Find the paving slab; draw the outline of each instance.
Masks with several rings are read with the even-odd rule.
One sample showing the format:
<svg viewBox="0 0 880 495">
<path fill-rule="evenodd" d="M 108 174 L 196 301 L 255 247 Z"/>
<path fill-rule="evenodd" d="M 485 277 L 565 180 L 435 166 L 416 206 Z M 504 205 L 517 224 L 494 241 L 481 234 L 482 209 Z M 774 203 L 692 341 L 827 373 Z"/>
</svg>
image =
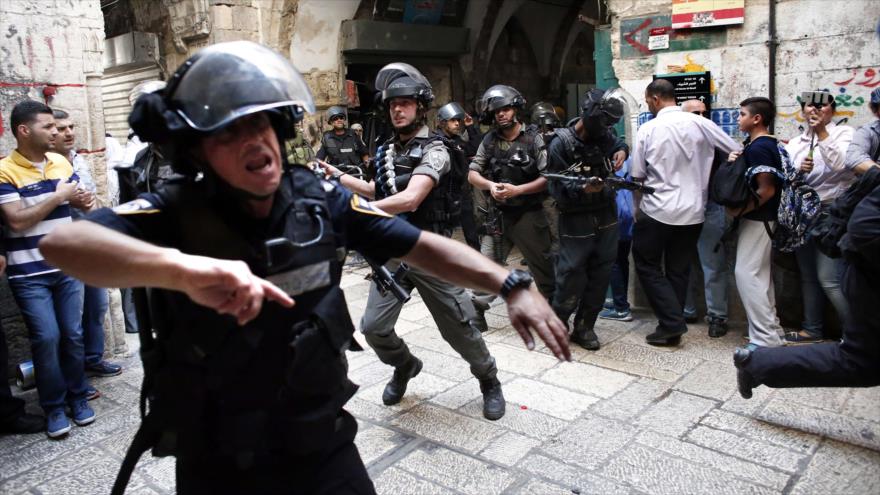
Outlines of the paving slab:
<svg viewBox="0 0 880 495">
<path fill-rule="evenodd" d="M 712 409 L 717 406 L 716 402 L 708 399 L 672 390 L 670 393 L 660 398 L 652 405 L 640 414 L 634 423 L 640 427 L 654 430 L 670 436 L 678 437 L 687 431 Z"/>
<path fill-rule="evenodd" d="M 859 447 L 831 440 L 825 440 L 815 453 L 805 471 L 799 478 L 791 492 L 794 495 L 803 495 L 820 493 L 861 494 L 873 494 L 880 493 L 880 453 Z"/>
<path fill-rule="evenodd" d="M 512 432 L 506 432 L 492 441 L 487 447 L 480 452 L 480 456 L 495 463 L 507 466 L 513 466 L 526 455 L 535 447 L 541 444 L 540 441 L 529 437 Z"/>
<path fill-rule="evenodd" d="M 515 477 L 505 469 L 439 446 L 428 446 L 409 454 L 397 464 L 400 468 L 412 473 L 417 473 L 426 479 L 442 486 L 451 488 L 465 494 L 487 495 L 500 494 L 514 481 Z M 408 493 L 405 489 L 402 493 Z"/>
<path fill-rule="evenodd" d="M 401 430 L 427 438 L 439 443 L 452 446 L 465 451 L 475 453 L 488 446 L 494 438 L 504 433 L 502 428 L 489 421 L 476 419 L 439 407 L 426 403 L 422 403 L 392 419 L 389 424 Z"/>
<path fill-rule="evenodd" d="M 880 451 L 880 423 L 876 422 L 847 416 L 824 409 L 813 408 L 785 401 L 780 395 L 769 402 L 766 406 L 757 416 L 761 420 L 787 427 L 797 429 Z"/>
<path fill-rule="evenodd" d="M 777 490 L 741 479 L 709 466 L 687 461 L 638 444 L 627 446 L 599 472 L 608 478 L 623 480 L 634 487 L 649 493 L 661 495 L 672 495 L 706 493 L 717 494 L 776 494 Z"/>
<path fill-rule="evenodd" d="M 562 363 L 546 371 L 539 377 L 540 381 L 552 384 L 578 392 L 593 395 L 602 398 L 608 398 L 623 390 L 636 380 L 635 376 L 583 363 L 575 362 L 571 363 Z"/>
<path fill-rule="evenodd" d="M 614 454 L 625 445 L 630 442 L 637 432 L 636 428 L 627 424 L 596 416 L 592 416 L 574 422 L 567 428 L 548 441 L 542 444 L 540 451 L 570 464 L 581 466 L 588 469 L 596 469 L 603 464 L 605 460 Z"/>
<path fill-rule="evenodd" d="M 517 378 L 504 385 L 504 393 L 507 400 L 519 404 L 526 405 L 527 407 L 564 420 L 573 420 L 582 414 L 592 404 L 600 400 L 595 397 L 569 391 L 562 388 L 527 378 Z"/>
<path fill-rule="evenodd" d="M 749 438 L 744 438 L 735 434 L 703 426 L 698 426 L 687 434 L 686 439 L 691 442 L 726 454 L 780 470 L 792 473 L 797 471 L 801 462 L 806 460 L 808 455 L 796 452 L 761 441 Z"/>
<path fill-rule="evenodd" d="M 573 466 L 539 453 L 532 453 L 519 463 L 519 467 L 523 470 L 530 473 L 539 478 L 553 481 L 553 483 L 568 488 L 568 493 L 607 495 L 623 495 L 633 493 L 637 491 L 620 483 L 600 476 L 579 466 Z"/>
<path fill-rule="evenodd" d="M 380 474 L 373 478 L 377 493 L 381 495 L 397 495 L 409 493 L 414 493 L 429 495 L 454 495 L 454 491 L 416 476 L 396 467 L 389 467 Z"/>
</svg>

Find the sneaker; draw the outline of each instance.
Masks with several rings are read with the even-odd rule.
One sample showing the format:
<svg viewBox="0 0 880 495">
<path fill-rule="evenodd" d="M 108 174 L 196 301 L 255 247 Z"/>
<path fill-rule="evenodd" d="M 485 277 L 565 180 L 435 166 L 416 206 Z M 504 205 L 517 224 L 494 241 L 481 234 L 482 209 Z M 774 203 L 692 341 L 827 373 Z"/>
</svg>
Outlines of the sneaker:
<svg viewBox="0 0 880 495">
<path fill-rule="evenodd" d="M 805 331 L 798 331 L 796 332 L 787 332 L 785 335 L 785 342 L 792 344 L 801 344 L 818 343 L 823 341 L 823 338 L 820 336 L 815 336 L 810 334 Z"/>
<path fill-rule="evenodd" d="M 50 412 L 47 417 L 47 425 L 46 432 L 49 438 L 59 438 L 67 434 L 71 429 L 71 425 L 67 417 L 64 412 L 63 408 L 60 407 Z"/>
<path fill-rule="evenodd" d="M 23 413 L 14 419 L 6 422 L 0 423 L 0 434 L 4 433 L 13 434 L 23 434 L 38 433 L 45 430 L 46 426 L 46 418 L 40 415 Z"/>
<path fill-rule="evenodd" d="M 622 311 L 618 311 L 613 308 L 606 308 L 598 314 L 599 318 L 603 319 L 621 321 L 627 322 L 633 320 L 633 318 L 630 310 Z"/>
<path fill-rule="evenodd" d="M 690 324 L 697 323 L 698 321 L 698 316 L 696 312 L 697 311 L 690 312 L 692 311 L 684 311 L 683 315 L 685 322 Z"/>
<path fill-rule="evenodd" d="M 614 300 L 611 298 L 606 298 L 603 305 L 603 309 L 614 309 Z"/>
<path fill-rule="evenodd" d="M 91 409 L 86 400 L 82 399 L 74 402 L 71 406 L 72 415 L 74 423 L 79 426 L 84 426 L 93 422 L 96 416 L 95 412 Z"/>
<path fill-rule="evenodd" d="M 728 331 L 728 327 L 726 322 L 715 320 L 709 321 L 708 336 L 711 338 L 719 338 L 724 336 Z"/>
<path fill-rule="evenodd" d="M 97 376 L 100 377 L 107 377 L 119 375 L 122 371 L 122 366 L 105 361 L 101 361 L 93 365 L 87 365 L 85 368 L 86 376 L 93 377 Z"/>
<path fill-rule="evenodd" d="M 99 391 L 95 388 L 91 386 L 87 386 L 86 393 L 86 399 L 89 401 L 96 399 L 100 397 L 101 397 L 101 392 Z"/>
</svg>

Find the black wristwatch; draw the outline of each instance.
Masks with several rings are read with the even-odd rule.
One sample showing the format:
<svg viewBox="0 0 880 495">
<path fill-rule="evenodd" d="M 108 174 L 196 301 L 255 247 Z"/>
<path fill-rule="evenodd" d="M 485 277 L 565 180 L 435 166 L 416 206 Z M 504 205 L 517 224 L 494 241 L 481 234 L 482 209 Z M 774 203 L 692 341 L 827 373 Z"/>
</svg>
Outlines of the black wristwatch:
<svg viewBox="0 0 880 495">
<path fill-rule="evenodd" d="M 533 283 L 533 277 L 528 272 L 514 268 L 509 274 L 504 281 L 501 287 L 500 292 L 501 297 L 506 300 L 512 291 L 519 288 L 527 288 Z"/>
</svg>

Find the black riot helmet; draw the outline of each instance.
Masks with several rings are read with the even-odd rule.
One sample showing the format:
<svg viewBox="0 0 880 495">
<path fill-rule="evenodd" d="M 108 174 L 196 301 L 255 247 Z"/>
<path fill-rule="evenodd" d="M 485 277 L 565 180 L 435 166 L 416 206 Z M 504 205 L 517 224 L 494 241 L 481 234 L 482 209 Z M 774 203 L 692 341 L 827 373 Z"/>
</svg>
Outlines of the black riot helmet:
<svg viewBox="0 0 880 495">
<path fill-rule="evenodd" d="M 326 112 L 327 122 L 332 122 L 336 117 L 340 117 L 346 118 L 346 108 L 339 106 L 331 106 Z"/>
<path fill-rule="evenodd" d="M 437 120 L 441 122 L 453 119 L 465 119 L 465 112 L 463 108 L 456 102 L 451 102 L 438 109 Z"/>
<path fill-rule="evenodd" d="M 624 115 L 625 101 L 621 92 L 617 88 L 609 90 L 591 89 L 585 95 L 581 107 L 582 112 L 581 117 L 583 123 L 586 127 L 605 128 L 614 127 Z"/>
<path fill-rule="evenodd" d="M 530 122 L 540 127 L 555 128 L 559 127 L 561 124 L 561 120 L 557 114 L 554 106 L 548 102 L 537 102 L 531 109 Z"/>
<path fill-rule="evenodd" d="M 482 98 L 484 111 L 494 114 L 494 112 L 502 108 L 510 106 L 519 109 L 524 108 L 526 101 L 519 91 L 510 86 L 504 85 L 494 85 L 485 91 Z"/>
<path fill-rule="evenodd" d="M 407 63 L 390 63 L 381 69 L 376 76 L 375 84 L 376 90 L 381 93 L 381 101 L 386 104 L 388 100 L 397 97 L 409 97 L 414 98 L 426 107 L 433 101 L 434 97 L 431 85 L 427 79 L 415 68 Z"/>
<path fill-rule="evenodd" d="M 129 118 L 130 126 L 142 140 L 162 145 L 174 158 L 182 158 L 180 153 L 193 144 L 193 139 L 221 129 L 239 118 L 269 110 L 280 143 L 294 136 L 294 124 L 302 119 L 304 111 L 315 112 L 313 99 L 305 81 L 289 60 L 274 50 L 250 41 L 236 41 L 215 44 L 201 50 L 184 62 L 172 76 L 164 90 L 140 95 Z M 175 168 L 183 167 L 179 172 L 190 175 L 195 172 L 185 159 L 175 159 Z"/>
</svg>

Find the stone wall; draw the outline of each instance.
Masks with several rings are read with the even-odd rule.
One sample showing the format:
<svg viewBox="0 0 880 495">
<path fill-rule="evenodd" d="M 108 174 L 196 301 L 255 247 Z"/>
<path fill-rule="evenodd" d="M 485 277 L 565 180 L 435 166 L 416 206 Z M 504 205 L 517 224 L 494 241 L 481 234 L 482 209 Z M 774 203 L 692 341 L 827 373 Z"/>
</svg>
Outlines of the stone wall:
<svg viewBox="0 0 880 495">
<path fill-rule="evenodd" d="M 713 86 L 712 98 L 713 118 L 731 135 L 739 137 L 735 119 L 739 101 L 750 96 L 767 96 L 769 91 L 769 0 L 745 0 L 745 24 L 739 25 L 677 32 L 673 37 L 676 41 L 672 50 L 648 51 L 644 44 L 646 31 L 663 24 L 659 17 L 671 14 L 671 2 L 664 0 L 607 0 L 612 15 L 612 44 L 615 72 L 621 84 L 641 105 L 639 112 L 648 112 L 643 100 L 644 90 L 654 74 L 682 71 L 711 71 Z M 847 118 L 850 125 L 860 125 L 873 119 L 867 104 L 870 91 L 880 83 L 880 47 L 875 32 L 880 6 L 873 0 L 854 0 L 846 2 L 828 2 L 820 0 L 776 0 L 776 38 L 778 42 L 775 77 L 778 112 L 775 133 L 784 140 L 796 135 L 803 122 L 796 98 L 802 91 L 826 89 L 837 95 L 837 119 Z"/>
</svg>

